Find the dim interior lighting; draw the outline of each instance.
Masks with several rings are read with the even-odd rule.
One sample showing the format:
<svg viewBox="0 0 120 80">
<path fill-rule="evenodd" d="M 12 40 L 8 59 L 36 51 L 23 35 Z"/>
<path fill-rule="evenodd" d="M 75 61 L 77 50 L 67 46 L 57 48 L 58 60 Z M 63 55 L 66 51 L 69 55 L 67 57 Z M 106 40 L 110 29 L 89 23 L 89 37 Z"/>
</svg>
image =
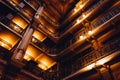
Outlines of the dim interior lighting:
<svg viewBox="0 0 120 80">
<path fill-rule="evenodd" d="M 33 37 L 32 38 L 32 42 L 35 43 L 38 41 Z"/>
<path fill-rule="evenodd" d="M 54 60 L 47 56 L 43 54 L 39 55 L 39 56 L 36 60 L 38 63 L 38 67 L 44 70 L 46 70 L 53 66 L 53 65 L 57 63 L 54 61 Z"/>
<path fill-rule="evenodd" d="M 4 47 L 6 45 L 3 43 L 0 45 Z"/>
<path fill-rule="evenodd" d="M 43 42 L 47 37 L 43 34 L 36 30 L 35 30 L 33 34 L 33 38 L 35 38 L 36 42 L 37 41 Z M 33 40 L 33 41 L 34 41 L 35 40 Z"/>
<path fill-rule="evenodd" d="M 14 26 L 15 29 L 19 28 L 15 26 Z"/>
<path fill-rule="evenodd" d="M 47 70 L 48 67 L 42 64 L 38 64 L 37 66 L 42 69 L 45 70 Z"/>
<path fill-rule="evenodd" d="M 20 32 L 18 33 L 22 32 L 23 29 L 15 23 L 13 22 L 11 22 L 10 25 L 11 28 L 17 32 Z"/>
<path fill-rule="evenodd" d="M 107 56 L 101 59 L 94 62 L 87 66 L 83 68 L 84 70 L 85 71 L 90 70 L 94 68 L 97 68 L 99 66 L 105 67 L 106 65 L 104 64 L 110 61 L 114 58 L 119 55 L 120 51 L 116 51 L 115 53 Z"/>
<path fill-rule="evenodd" d="M 90 29 L 90 31 L 88 31 L 88 34 L 91 35 L 93 33 Z"/>
<path fill-rule="evenodd" d="M 38 67 L 42 68 L 43 70 L 47 70 L 48 68 L 48 63 L 44 62 L 46 61 L 41 61 L 38 65 Z"/>
<path fill-rule="evenodd" d="M 85 37 L 82 35 L 81 34 L 80 39 L 83 39 Z"/>
<path fill-rule="evenodd" d="M 0 38 L 0 45 L 5 48 L 9 50 L 12 46 L 10 43 L 5 40 Z"/>
<path fill-rule="evenodd" d="M 25 55 L 24 58 L 25 60 L 30 61 L 32 59 L 27 55 Z"/>
<path fill-rule="evenodd" d="M 35 38 L 32 38 L 32 42 L 35 42 Z"/>
<path fill-rule="evenodd" d="M 98 66 L 103 65 L 106 63 L 106 59 L 104 58 L 102 59 L 101 59 L 97 61 L 96 62 L 91 64 L 86 67 L 87 70 L 93 69 L 93 68 Z"/>
<path fill-rule="evenodd" d="M 28 24 L 23 18 L 19 16 L 15 16 L 12 20 L 13 21 L 9 24 L 12 26 L 16 26 L 20 28 L 25 29 L 26 28 Z"/>
<path fill-rule="evenodd" d="M 98 60 L 98 64 L 102 65 L 106 62 L 104 60 L 100 60 L 99 62 Z"/>
<path fill-rule="evenodd" d="M 27 50 L 24 56 L 24 59 L 28 61 L 32 59 L 33 59 L 33 58 L 29 50 Z"/>
<path fill-rule="evenodd" d="M 80 22 L 79 18 L 76 22 L 78 25 Z"/>
<path fill-rule="evenodd" d="M 78 7 L 82 8 L 84 6 L 81 5 Z"/>
<path fill-rule="evenodd" d="M 75 13 L 79 10 L 75 8 L 74 11 Z"/>
<path fill-rule="evenodd" d="M 104 65 L 105 64 L 107 60 L 103 58 L 103 59 L 97 61 L 96 64 L 96 65 L 100 66 L 98 65 Z"/>
<path fill-rule="evenodd" d="M 83 16 L 81 17 L 86 18 L 86 15 L 84 14 L 81 15 Z"/>
<path fill-rule="evenodd" d="M 42 61 L 41 64 L 46 65 L 48 64 L 44 61 Z"/>
<path fill-rule="evenodd" d="M 85 68 L 88 70 L 93 69 L 95 67 L 95 63 L 93 63 L 89 65 Z"/>
</svg>

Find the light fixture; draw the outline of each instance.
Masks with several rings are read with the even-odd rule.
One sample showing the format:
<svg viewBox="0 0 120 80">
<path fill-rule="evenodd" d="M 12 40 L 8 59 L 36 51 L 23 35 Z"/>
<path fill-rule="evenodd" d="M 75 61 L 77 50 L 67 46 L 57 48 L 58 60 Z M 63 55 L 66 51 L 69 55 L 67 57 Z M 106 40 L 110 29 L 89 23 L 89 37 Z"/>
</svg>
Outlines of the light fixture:
<svg viewBox="0 0 120 80">
<path fill-rule="evenodd" d="M 31 59 L 30 56 L 29 56 L 25 54 L 24 59 L 28 61 L 32 60 Z"/>
<path fill-rule="evenodd" d="M 96 62 L 97 67 L 98 66 L 101 65 L 104 65 L 108 60 L 107 59 L 109 58 L 104 58 L 99 60 Z"/>
<path fill-rule="evenodd" d="M 15 26 L 19 28 L 24 29 L 26 28 L 28 24 L 23 18 L 19 16 L 15 16 L 12 20 L 10 24 L 10 26 Z"/>
<path fill-rule="evenodd" d="M 47 66 L 42 64 L 38 64 L 37 66 L 42 69 L 45 70 L 49 69 L 48 68 Z"/>
<path fill-rule="evenodd" d="M 78 9 L 75 8 L 74 11 L 75 13 L 78 12 Z"/>
<path fill-rule="evenodd" d="M 79 9 L 82 9 L 83 5 L 81 3 L 79 7 L 81 8 Z"/>
<path fill-rule="evenodd" d="M 37 40 L 33 37 L 32 36 L 32 41 L 33 43 L 37 43 Z"/>
<path fill-rule="evenodd" d="M 76 21 L 76 24 L 79 24 L 80 22 L 80 20 L 78 18 Z"/>
<path fill-rule="evenodd" d="M 86 18 L 86 15 L 84 14 L 81 15 L 83 16 L 81 17 Z"/>
<path fill-rule="evenodd" d="M 83 39 L 85 37 L 82 35 L 80 35 L 80 39 Z"/>
<path fill-rule="evenodd" d="M 42 68 L 43 70 L 47 70 L 48 68 L 48 63 L 44 61 L 40 61 L 38 65 L 38 67 Z"/>
<path fill-rule="evenodd" d="M 88 70 L 90 70 L 94 68 L 95 67 L 95 63 L 93 63 L 89 65 L 85 68 Z"/>
<path fill-rule="evenodd" d="M 104 60 L 100 60 L 99 59 L 98 64 L 102 65 L 106 62 Z"/>
<path fill-rule="evenodd" d="M 10 49 L 12 46 L 10 43 L 5 40 L 0 38 L 0 45 L 5 48 L 8 49 Z"/>
<path fill-rule="evenodd" d="M 19 26 L 13 22 L 11 22 L 10 25 L 10 27 L 14 30 L 19 33 L 21 33 L 23 29 Z"/>
<path fill-rule="evenodd" d="M 40 32 L 36 30 L 35 30 L 33 34 L 33 38 L 35 38 L 31 41 L 35 42 L 38 41 L 43 42 L 47 37 L 43 34 Z"/>
<path fill-rule="evenodd" d="M 90 29 L 88 32 L 88 35 L 91 35 L 93 33 Z"/>
<path fill-rule="evenodd" d="M 46 70 L 50 68 L 51 67 L 57 63 L 51 58 L 43 54 L 40 54 L 38 58 L 34 59 L 38 62 L 38 67 L 44 70 Z"/>
<path fill-rule="evenodd" d="M 14 26 L 14 29 L 17 29 L 19 27 Z"/>
<path fill-rule="evenodd" d="M 32 58 L 31 54 L 29 50 L 27 50 L 24 56 L 24 59 L 28 61 L 32 59 Z"/>
<path fill-rule="evenodd" d="M 4 47 L 5 45 L 5 43 L 3 43 L 0 45 Z"/>
</svg>

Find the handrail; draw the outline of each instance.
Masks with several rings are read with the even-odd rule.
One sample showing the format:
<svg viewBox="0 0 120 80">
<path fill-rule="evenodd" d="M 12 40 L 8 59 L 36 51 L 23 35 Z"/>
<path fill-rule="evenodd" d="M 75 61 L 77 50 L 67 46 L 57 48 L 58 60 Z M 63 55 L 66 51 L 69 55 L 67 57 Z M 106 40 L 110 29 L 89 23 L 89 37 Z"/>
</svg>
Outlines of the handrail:
<svg viewBox="0 0 120 80">
<path fill-rule="evenodd" d="M 117 6 L 118 7 L 111 10 L 111 11 L 102 16 L 99 16 L 101 18 L 97 19 L 97 21 L 93 25 L 90 26 L 95 28 L 95 29 L 100 27 L 101 28 L 103 27 L 112 21 L 114 21 L 117 18 L 117 16 L 120 16 L 120 13 L 119 12 L 116 12 L 116 10 L 120 10 L 119 6 Z M 55 53 L 55 54 L 52 54 L 52 51 L 50 51 L 50 53 L 48 53 L 49 56 L 53 56 L 54 57 L 56 56 L 57 57 L 59 55 L 63 54 L 55 49 L 53 49 L 56 50 L 56 52 L 53 52 L 53 53 Z M 79 40 L 79 38 L 76 40 L 77 35 L 76 37 L 70 40 L 69 44 L 70 43 L 69 46 L 71 46 L 76 43 L 77 40 Z M 104 18 L 105 20 L 104 21 L 100 23 L 100 19 Z M 112 13 L 115 14 L 111 16 L 111 12 L 112 12 Z M 99 25 L 95 25 L 95 24 L 100 23 Z M 109 16 L 109 18 L 105 18 L 106 17 Z M 69 48 L 69 47 L 64 48 L 64 49 Z M 78 34 L 78 38 L 80 35 Z M 103 23 L 104 25 L 102 25 Z M 107 28 L 108 26 L 106 26 Z M 58 54 L 56 54 L 57 52 Z M 107 15 L 107 16 L 106 15 Z M 110 16 L 109 16 L 110 15 Z M 81 33 L 80 33 L 81 34 Z M 66 44 L 65 44 L 66 45 Z"/>
<path fill-rule="evenodd" d="M 119 52 L 120 54 L 120 38 L 118 39 L 111 42 L 113 43 L 108 44 L 110 43 L 105 44 L 105 46 L 100 48 L 101 49 L 92 52 L 86 55 L 81 58 L 80 59 L 79 61 L 75 62 L 76 63 L 72 65 L 72 69 L 70 69 L 74 71 L 70 71 L 73 73 L 68 73 L 68 75 L 64 78 L 61 80 L 67 80 L 72 77 L 83 72 L 88 71 L 84 68 L 87 68 L 85 67 L 92 63 L 94 63 L 99 60 L 104 59 L 102 58 L 112 57 L 110 60 L 114 58 L 119 55 L 120 55 Z M 86 57 L 90 57 L 88 59 L 88 61 L 86 61 Z M 80 64 L 82 64 L 84 65 L 76 66 Z"/>
</svg>

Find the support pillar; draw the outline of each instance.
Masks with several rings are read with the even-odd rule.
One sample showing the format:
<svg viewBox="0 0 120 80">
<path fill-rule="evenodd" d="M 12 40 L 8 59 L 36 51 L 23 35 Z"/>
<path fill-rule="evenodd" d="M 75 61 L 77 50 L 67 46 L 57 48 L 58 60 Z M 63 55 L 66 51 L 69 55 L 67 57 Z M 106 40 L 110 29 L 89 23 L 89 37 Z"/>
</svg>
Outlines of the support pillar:
<svg viewBox="0 0 120 80">
<path fill-rule="evenodd" d="M 110 65 L 103 65 L 104 68 L 106 68 L 109 74 L 111 80 L 115 80 L 113 74 L 112 73 L 112 69 L 111 71 Z"/>
<path fill-rule="evenodd" d="M 34 18 L 39 18 L 41 15 L 43 10 L 43 6 L 40 6 L 38 10 L 37 10 L 35 15 L 33 17 L 31 22 L 24 35 L 23 36 L 23 37 L 17 48 L 13 53 L 12 60 L 14 61 L 15 60 L 22 61 L 25 54 L 25 52 L 27 48 L 27 47 L 29 44 L 31 40 L 34 30 L 34 28 L 35 28 L 37 27 L 33 25 L 34 21 L 33 22 Z"/>
<path fill-rule="evenodd" d="M 97 72 L 99 76 L 99 79 L 101 80 L 105 80 L 100 70 L 101 69 L 96 68 L 95 69 Z"/>
<path fill-rule="evenodd" d="M 12 59 L 13 59 L 17 60 L 22 61 L 26 50 L 29 43 L 30 43 L 34 30 L 33 28 L 29 27 L 28 28 L 23 36 L 23 37 L 20 43 L 17 48 L 14 52 Z"/>
</svg>

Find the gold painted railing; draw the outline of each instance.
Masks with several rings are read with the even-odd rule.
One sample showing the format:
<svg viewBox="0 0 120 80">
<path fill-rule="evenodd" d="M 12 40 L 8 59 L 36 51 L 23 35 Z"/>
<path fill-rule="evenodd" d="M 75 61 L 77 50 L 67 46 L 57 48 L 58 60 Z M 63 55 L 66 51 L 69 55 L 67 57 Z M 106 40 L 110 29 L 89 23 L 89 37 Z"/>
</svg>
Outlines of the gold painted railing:
<svg viewBox="0 0 120 80">
<path fill-rule="evenodd" d="M 114 20 L 114 18 L 113 17 L 117 15 L 120 15 L 120 6 L 119 5 L 116 7 L 110 10 L 109 12 L 107 12 L 106 14 L 99 16 L 98 18 L 96 18 L 96 21 L 93 23 L 93 21 L 91 22 L 92 24 L 89 26 L 92 27 L 93 29 L 95 29 L 101 26 L 103 24 L 108 21 L 110 22 L 111 21 L 110 19 L 113 18 L 112 20 Z M 86 31 L 85 30 L 80 33 L 67 42 L 67 43 L 66 43 L 62 46 L 62 48 L 57 49 L 56 48 L 51 50 L 50 52 L 51 54 L 55 54 L 60 52 L 63 51 L 65 49 L 73 45 L 74 44 L 80 39 L 80 35 L 82 34 L 82 35 L 85 35 L 86 34 Z M 110 20 L 110 21 L 109 20 Z M 104 26 L 103 26 L 104 27 Z"/>
<path fill-rule="evenodd" d="M 111 42 L 104 45 L 104 46 L 97 50 L 95 50 L 82 57 L 78 60 L 72 65 L 72 69 L 73 71 L 71 72 L 74 72 L 80 69 L 81 68 L 82 68 L 87 65 L 98 60 L 103 58 L 111 54 L 114 54 L 114 52 L 120 50 L 120 38 L 116 39 L 112 41 Z"/>
</svg>

